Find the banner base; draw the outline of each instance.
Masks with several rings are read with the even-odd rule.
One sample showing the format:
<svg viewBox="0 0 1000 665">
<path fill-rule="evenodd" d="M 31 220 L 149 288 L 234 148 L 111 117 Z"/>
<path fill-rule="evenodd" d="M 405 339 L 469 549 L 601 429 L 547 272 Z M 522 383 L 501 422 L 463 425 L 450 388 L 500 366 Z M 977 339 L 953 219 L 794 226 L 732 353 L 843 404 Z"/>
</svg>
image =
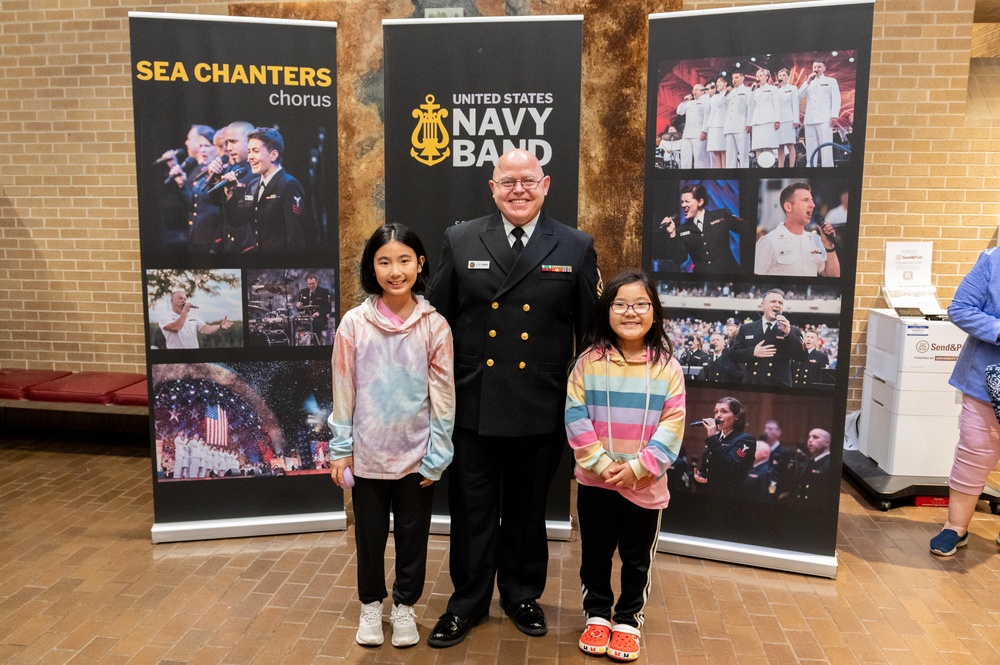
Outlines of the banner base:
<svg viewBox="0 0 1000 665">
<path fill-rule="evenodd" d="M 568 541 L 571 540 L 572 530 L 572 523 L 570 519 L 565 520 L 546 520 L 546 530 L 548 540 Z M 450 516 L 434 514 L 431 520 L 430 533 L 440 535 L 450 535 Z"/>
<path fill-rule="evenodd" d="M 176 522 L 154 524 L 151 530 L 153 544 L 188 541 L 231 538 L 338 530 L 343 530 L 347 528 L 346 512 L 342 510 L 332 512 L 266 516 L 245 518 Z"/>
<path fill-rule="evenodd" d="M 659 537 L 657 551 L 764 568 L 787 572 L 791 572 L 835 579 L 838 565 L 836 554 L 829 556 L 811 554 L 695 537 L 661 533 Z"/>
</svg>

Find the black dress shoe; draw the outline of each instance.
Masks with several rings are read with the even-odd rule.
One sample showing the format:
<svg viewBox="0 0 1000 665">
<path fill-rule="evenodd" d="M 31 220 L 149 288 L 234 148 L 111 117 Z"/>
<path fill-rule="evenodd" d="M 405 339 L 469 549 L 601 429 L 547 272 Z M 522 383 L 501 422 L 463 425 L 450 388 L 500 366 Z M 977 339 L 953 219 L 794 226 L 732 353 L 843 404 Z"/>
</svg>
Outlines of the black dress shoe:
<svg viewBox="0 0 1000 665">
<path fill-rule="evenodd" d="M 489 617 L 485 615 L 475 619 L 470 619 L 446 612 L 438 620 L 428 637 L 427 642 L 430 646 L 440 648 L 453 646 L 464 640 L 470 630 L 486 621 Z"/>
<path fill-rule="evenodd" d="M 535 600 L 528 600 L 520 603 L 515 608 L 501 601 L 501 606 L 507 616 L 511 618 L 518 630 L 530 636 L 539 636 L 547 634 L 547 627 L 544 613 Z"/>
</svg>

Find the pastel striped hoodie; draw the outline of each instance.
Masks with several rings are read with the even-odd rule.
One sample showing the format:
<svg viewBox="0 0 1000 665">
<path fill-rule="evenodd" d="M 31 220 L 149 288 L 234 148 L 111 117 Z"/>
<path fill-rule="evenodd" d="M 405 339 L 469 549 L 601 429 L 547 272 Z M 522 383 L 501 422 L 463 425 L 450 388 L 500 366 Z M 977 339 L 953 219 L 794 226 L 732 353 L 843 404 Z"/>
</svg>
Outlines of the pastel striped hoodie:
<svg viewBox="0 0 1000 665">
<path fill-rule="evenodd" d="M 676 459 L 682 443 L 686 411 L 683 372 L 677 360 L 666 353 L 656 364 L 649 360 L 649 352 L 628 362 L 615 350 L 604 353 L 592 347 L 577 360 L 569 378 L 565 418 L 568 439 L 576 460 L 575 475 L 581 484 L 619 491 L 623 496 L 640 507 L 655 509 L 666 507 L 669 501 L 665 471 Z M 614 461 L 629 463 L 638 479 L 651 475 L 657 480 L 637 490 L 618 488 L 605 482 L 599 475 Z"/>
<path fill-rule="evenodd" d="M 377 309 L 377 296 L 372 296 L 359 306 L 347 312 L 338 326 L 333 351 L 333 409 L 328 421 L 333 436 L 329 446 L 331 460 L 354 456 L 354 475 L 371 479 L 399 479 L 415 471 L 436 482 L 454 457 L 452 438 L 455 420 L 454 360 L 452 334 L 447 321 L 422 296 L 416 296 L 417 304 L 409 318 L 399 328 Z"/>
</svg>

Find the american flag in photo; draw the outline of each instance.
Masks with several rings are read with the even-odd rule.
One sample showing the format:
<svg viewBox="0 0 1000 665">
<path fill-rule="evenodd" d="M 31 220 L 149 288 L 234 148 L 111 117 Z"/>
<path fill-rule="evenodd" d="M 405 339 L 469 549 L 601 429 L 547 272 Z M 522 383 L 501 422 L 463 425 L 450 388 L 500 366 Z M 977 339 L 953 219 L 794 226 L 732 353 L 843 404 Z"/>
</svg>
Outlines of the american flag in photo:
<svg viewBox="0 0 1000 665">
<path fill-rule="evenodd" d="M 210 445 L 214 445 L 227 446 L 228 423 L 226 412 L 220 405 L 215 405 L 207 408 L 205 417 L 206 435 L 206 443 Z"/>
</svg>

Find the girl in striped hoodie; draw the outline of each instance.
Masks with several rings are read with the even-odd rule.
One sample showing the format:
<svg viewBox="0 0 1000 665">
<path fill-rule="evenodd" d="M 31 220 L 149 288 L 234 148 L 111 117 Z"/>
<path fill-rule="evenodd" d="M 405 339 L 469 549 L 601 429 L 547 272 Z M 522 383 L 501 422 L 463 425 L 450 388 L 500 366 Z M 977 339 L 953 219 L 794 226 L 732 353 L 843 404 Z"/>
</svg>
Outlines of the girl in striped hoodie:
<svg viewBox="0 0 1000 665">
<path fill-rule="evenodd" d="M 582 548 L 581 579 L 587 625 L 578 643 L 584 652 L 607 655 L 616 660 L 629 661 L 638 658 L 644 605 L 651 585 L 651 565 L 660 528 L 661 511 L 668 503 L 666 471 L 679 453 L 683 436 L 685 412 L 684 376 L 663 328 L 662 308 L 651 281 L 641 270 L 625 270 L 608 283 L 592 315 L 583 348 L 569 377 L 565 420 L 568 438 L 576 460 L 575 474 L 579 484 L 577 502 Z M 621 591 L 612 613 L 613 595 L 611 583 L 612 558 L 617 547 L 621 561 Z"/>
</svg>

